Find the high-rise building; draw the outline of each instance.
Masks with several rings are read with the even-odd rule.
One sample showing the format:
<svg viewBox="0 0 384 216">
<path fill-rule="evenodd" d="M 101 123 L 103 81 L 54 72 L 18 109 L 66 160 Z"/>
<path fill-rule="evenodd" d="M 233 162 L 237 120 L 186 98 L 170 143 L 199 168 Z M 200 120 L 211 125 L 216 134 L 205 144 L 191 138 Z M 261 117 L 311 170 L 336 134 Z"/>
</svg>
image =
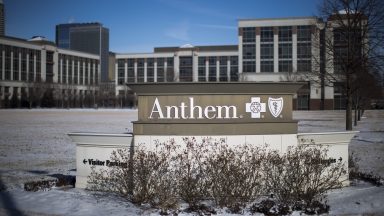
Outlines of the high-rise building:
<svg viewBox="0 0 384 216">
<path fill-rule="evenodd" d="M 91 53 L 91 54 L 95 54 L 100 56 L 101 77 L 101 82 L 108 82 L 108 69 L 109 47 L 109 30 L 103 26 L 99 23 L 72 23 L 70 24 L 60 24 L 56 26 L 56 43 L 59 48 L 63 48 L 73 50 Z"/>
<path fill-rule="evenodd" d="M 5 34 L 5 10 L 3 2 L 3 0 L 0 0 L 0 36 L 4 36 Z"/>
</svg>

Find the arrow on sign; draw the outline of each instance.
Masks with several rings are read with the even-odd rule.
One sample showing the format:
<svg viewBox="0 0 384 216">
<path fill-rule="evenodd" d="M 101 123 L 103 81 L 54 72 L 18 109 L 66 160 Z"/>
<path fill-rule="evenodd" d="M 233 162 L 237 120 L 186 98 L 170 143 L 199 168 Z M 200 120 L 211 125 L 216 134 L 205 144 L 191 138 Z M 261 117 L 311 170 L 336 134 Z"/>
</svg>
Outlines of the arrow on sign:
<svg viewBox="0 0 384 216">
<path fill-rule="evenodd" d="M 87 162 L 86 158 L 85 160 L 84 158 L 83 163 L 86 164 Z"/>
</svg>

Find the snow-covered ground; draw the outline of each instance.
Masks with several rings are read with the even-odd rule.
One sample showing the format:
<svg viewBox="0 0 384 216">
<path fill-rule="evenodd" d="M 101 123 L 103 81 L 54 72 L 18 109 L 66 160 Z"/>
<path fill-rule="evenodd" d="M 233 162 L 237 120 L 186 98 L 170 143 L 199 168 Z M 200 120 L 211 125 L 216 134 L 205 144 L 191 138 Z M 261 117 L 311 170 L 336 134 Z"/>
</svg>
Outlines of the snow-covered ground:
<svg viewBox="0 0 384 216">
<path fill-rule="evenodd" d="M 143 207 L 139 208 L 116 197 L 106 195 L 97 197 L 87 191 L 71 188 L 57 188 L 49 191 L 27 192 L 23 190 L 24 183 L 32 180 L 49 179 L 49 175 L 56 174 L 73 175 L 75 167 L 75 145 L 66 134 L 70 132 L 102 132 L 121 133 L 132 131 L 131 121 L 137 120 L 137 110 L 107 110 L 75 109 L 71 110 L 41 109 L 39 110 L 0 110 L 0 215 L 115 215 L 158 214 L 157 212 Z M 352 141 L 350 148 L 360 160 L 359 162 L 360 170 L 367 173 L 371 172 L 376 175 L 384 177 L 384 111 L 366 111 L 362 120 L 355 129 L 361 132 Z M 364 182 L 358 182 L 356 185 L 329 192 L 329 202 L 332 215 L 384 215 L 384 187 L 376 187 Z M 293 118 L 299 121 L 299 132 L 313 132 L 344 131 L 344 111 L 296 111 Z"/>
</svg>

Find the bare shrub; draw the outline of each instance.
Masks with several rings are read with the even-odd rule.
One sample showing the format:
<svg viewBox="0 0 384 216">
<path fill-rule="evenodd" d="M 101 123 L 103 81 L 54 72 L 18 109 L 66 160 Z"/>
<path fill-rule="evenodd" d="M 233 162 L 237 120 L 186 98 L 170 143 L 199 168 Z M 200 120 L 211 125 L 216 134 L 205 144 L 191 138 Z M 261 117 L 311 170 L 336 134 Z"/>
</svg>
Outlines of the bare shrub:
<svg viewBox="0 0 384 216">
<path fill-rule="evenodd" d="M 120 149 L 116 152 L 112 152 L 111 161 L 118 161 L 120 165 L 96 171 L 94 167 L 90 176 L 89 176 L 87 189 L 99 191 L 104 191 L 115 192 L 136 204 L 148 203 L 155 207 L 165 210 L 175 208 L 177 204 L 177 195 L 176 190 L 178 181 L 174 181 L 174 173 L 171 167 L 175 157 L 173 153 L 176 148 L 174 141 L 160 144 L 158 141 L 156 144 L 156 150 L 150 151 L 138 147 L 132 157 L 128 149 Z"/>
<path fill-rule="evenodd" d="M 322 202 L 325 197 L 328 190 L 342 186 L 341 177 L 346 174 L 346 171 L 344 165 L 341 161 L 337 161 L 327 156 L 327 148 L 321 147 L 316 147 L 298 146 L 296 147 L 290 147 L 285 154 L 280 154 L 276 151 L 271 151 L 267 153 L 266 160 L 264 160 L 263 170 L 265 186 L 268 191 L 273 194 L 276 199 L 281 203 L 285 203 L 291 206 L 295 205 L 299 203 L 304 203 L 308 208 L 315 202 Z"/>
<path fill-rule="evenodd" d="M 188 203 L 191 209 L 198 209 L 200 205 L 200 202 L 206 198 L 208 189 L 207 186 L 207 168 L 206 159 L 209 153 L 209 144 L 205 138 L 201 143 L 198 143 L 194 137 L 190 138 L 183 138 L 184 143 L 186 144 L 186 148 L 182 152 L 177 155 L 177 159 L 176 172 L 179 189 L 178 187 L 178 191 L 180 196 L 184 201 Z"/>
<path fill-rule="evenodd" d="M 235 148 L 231 148 L 225 143 L 221 141 L 215 141 L 212 154 L 206 158 L 209 187 L 210 196 L 219 207 L 226 207 L 237 212 L 262 191 L 261 170 L 261 166 L 264 156 L 260 150 L 260 149 L 246 145 L 242 145 Z"/>
<path fill-rule="evenodd" d="M 326 191 L 341 186 L 340 178 L 346 173 L 343 163 L 327 157 L 327 148 L 301 146 L 289 148 L 285 154 L 274 151 L 268 151 L 268 147 L 259 148 L 249 145 L 230 146 L 223 140 L 214 140 L 209 137 L 198 143 L 195 138 L 183 138 L 187 148 L 182 149 L 172 140 L 162 143 L 156 142 L 155 149 L 136 148 L 133 155 L 127 150 L 119 150 L 111 155 L 111 161 L 116 161 L 118 165 L 105 170 L 93 170 L 88 182 L 88 188 L 93 190 L 114 192 L 137 204 L 147 203 L 154 207 L 159 208 L 164 213 L 171 209 L 176 209 L 181 198 L 190 205 L 188 211 L 210 212 L 203 202 L 207 200 L 213 201 L 218 207 L 227 207 L 231 213 L 241 213 L 246 205 L 252 202 L 262 194 L 273 194 L 271 200 L 255 204 L 251 211 L 273 212 L 277 214 L 286 214 L 294 209 L 310 213 L 328 212 L 328 207 L 323 201 Z"/>
</svg>

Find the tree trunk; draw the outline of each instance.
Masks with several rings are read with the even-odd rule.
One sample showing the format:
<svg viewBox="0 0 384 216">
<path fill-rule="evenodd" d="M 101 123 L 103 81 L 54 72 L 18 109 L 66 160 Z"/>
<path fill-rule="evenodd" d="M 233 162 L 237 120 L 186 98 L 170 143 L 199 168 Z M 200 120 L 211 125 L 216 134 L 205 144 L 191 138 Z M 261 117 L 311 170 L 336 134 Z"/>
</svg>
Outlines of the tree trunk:
<svg viewBox="0 0 384 216">
<path fill-rule="evenodd" d="M 346 94 L 347 98 L 346 105 L 346 129 L 347 131 L 351 131 L 352 129 L 352 100 L 353 102 L 352 95 L 350 85 L 350 81 L 347 77 L 346 83 L 347 81 Z"/>
<path fill-rule="evenodd" d="M 359 106 L 358 113 L 358 119 L 356 120 L 361 121 L 361 112 L 362 112 L 360 107 Z"/>
<path fill-rule="evenodd" d="M 354 126 L 357 126 L 358 114 L 358 109 L 357 105 L 355 105 L 354 110 Z"/>
</svg>

